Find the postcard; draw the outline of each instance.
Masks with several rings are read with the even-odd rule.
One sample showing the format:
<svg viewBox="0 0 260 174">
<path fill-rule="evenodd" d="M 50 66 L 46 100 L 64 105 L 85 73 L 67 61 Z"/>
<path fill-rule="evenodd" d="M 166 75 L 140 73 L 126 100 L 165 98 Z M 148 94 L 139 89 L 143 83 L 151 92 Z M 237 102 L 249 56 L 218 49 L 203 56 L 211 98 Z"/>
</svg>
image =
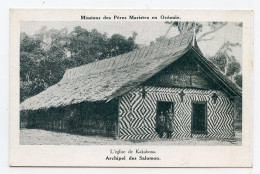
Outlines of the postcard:
<svg viewBox="0 0 260 174">
<path fill-rule="evenodd" d="M 173 10 L 165 10 L 131 9 L 127 10 L 103 9 L 10 9 L 10 166 L 55 166 L 88 167 L 252 167 L 252 122 L 253 46 L 253 11 Z"/>
</svg>

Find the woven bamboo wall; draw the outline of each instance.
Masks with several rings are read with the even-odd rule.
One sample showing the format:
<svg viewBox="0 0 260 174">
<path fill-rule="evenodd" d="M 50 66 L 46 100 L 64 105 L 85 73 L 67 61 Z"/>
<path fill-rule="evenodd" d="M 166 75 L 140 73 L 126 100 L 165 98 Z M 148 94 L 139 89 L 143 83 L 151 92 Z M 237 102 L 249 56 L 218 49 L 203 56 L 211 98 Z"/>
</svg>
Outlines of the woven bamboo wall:
<svg viewBox="0 0 260 174">
<path fill-rule="evenodd" d="M 60 132 L 66 132 L 87 135 L 97 135 L 117 137 L 118 129 L 117 111 L 118 105 L 118 100 L 114 100 L 107 103 L 83 103 L 57 108 L 51 108 L 47 110 L 25 111 L 21 112 L 20 128 L 26 128 L 41 129 Z"/>
<path fill-rule="evenodd" d="M 208 134 L 206 135 L 202 134 L 192 135 L 194 137 L 203 137 L 226 138 L 230 138 L 234 136 L 233 125 L 233 104 L 222 92 L 213 90 L 204 90 L 190 89 L 172 88 L 150 87 L 145 87 L 146 93 L 145 99 L 142 98 L 141 88 L 135 89 L 121 97 L 119 105 L 119 126 L 120 130 L 119 135 L 120 139 L 136 139 L 155 138 L 159 138 L 157 132 L 155 131 L 156 121 L 156 101 L 170 101 L 174 102 L 174 132 L 172 133 L 172 137 L 191 137 L 191 124 L 192 106 L 191 101 L 207 101 L 207 128 Z M 183 89 L 185 94 L 183 102 L 180 101 L 179 94 Z M 215 104 L 212 100 L 213 93 L 217 93 L 218 98 Z"/>
</svg>

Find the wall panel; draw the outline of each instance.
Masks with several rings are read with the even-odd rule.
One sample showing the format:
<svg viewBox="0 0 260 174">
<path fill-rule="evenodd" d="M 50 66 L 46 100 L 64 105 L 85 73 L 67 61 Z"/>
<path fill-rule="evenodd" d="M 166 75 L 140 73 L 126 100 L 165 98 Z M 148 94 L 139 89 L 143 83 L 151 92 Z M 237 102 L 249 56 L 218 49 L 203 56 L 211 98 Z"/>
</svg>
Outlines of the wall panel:
<svg viewBox="0 0 260 174">
<path fill-rule="evenodd" d="M 233 104 L 221 91 L 211 90 L 185 89 L 177 88 L 147 87 L 145 87 L 146 94 L 145 99 L 142 99 L 142 88 L 137 88 L 122 96 L 119 105 L 119 125 L 120 131 L 118 136 L 122 139 L 136 139 L 155 138 L 159 138 L 157 132 L 155 131 L 156 125 L 156 101 L 169 101 L 174 102 L 174 132 L 172 133 L 172 137 L 177 137 L 182 138 L 187 137 L 191 137 L 191 129 L 192 101 L 207 101 L 207 129 L 208 133 L 207 135 L 193 134 L 192 137 L 201 137 L 224 138 L 230 138 L 234 136 L 233 127 Z M 185 94 L 183 102 L 180 101 L 179 93 L 183 90 Z M 217 94 L 218 98 L 215 104 L 214 104 L 212 96 L 215 92 Z"/>
</svg>

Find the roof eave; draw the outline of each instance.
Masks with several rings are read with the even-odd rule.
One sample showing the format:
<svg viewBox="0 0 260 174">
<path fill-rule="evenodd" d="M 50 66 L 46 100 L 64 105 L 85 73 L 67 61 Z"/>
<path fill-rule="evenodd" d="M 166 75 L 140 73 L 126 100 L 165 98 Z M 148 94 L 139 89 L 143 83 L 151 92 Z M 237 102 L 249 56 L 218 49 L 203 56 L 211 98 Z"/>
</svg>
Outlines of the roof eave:
<svg viewBox="0 0 260 174">
<path fill-rule="evenodd" d="M 223 77 L 219 74 L 221 73 L 219 69 L 218 71 L 220 72 L 215 72 L 214 69 L 215 68 L 217 69 L 219 68 L 214 65 L 209 65 L 209 60 L 206 58 L 204 56 L 200 50 L 197 44 L 197 42 L 191 49 L 200 59 L 201 63 L 202 63 L 210 69 L 212 69 L 211 73 L 213 73 L 215 77 L 217 77 L 220 82 L 230 91 L 230 97 L 233 98 L 237 96 L 242 98 L 242 89 L 240 87 L 230 80 L 226 78 L 227 79 L 223 79 Z M 225 80 L 229 80 L 234 86 L 232 86 L 226 82 L 225 81 Z M 214 68 L 212 67 L 210 66 L 215 66 Z M 222 74 L 223 76 L 225 75 L 223 74 Z"/>
</svg>

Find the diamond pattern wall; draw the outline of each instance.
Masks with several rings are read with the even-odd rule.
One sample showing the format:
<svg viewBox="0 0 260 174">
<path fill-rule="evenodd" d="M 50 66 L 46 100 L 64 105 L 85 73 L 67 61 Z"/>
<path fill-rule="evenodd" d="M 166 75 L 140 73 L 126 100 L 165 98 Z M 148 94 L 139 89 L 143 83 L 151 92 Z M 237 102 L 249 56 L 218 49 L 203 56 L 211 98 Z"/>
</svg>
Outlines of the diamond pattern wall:
<svg viewBox="0 0 260 174">
<path fill-rule="evenodd" d="M 120 139 L 135 139 L 160 138 L 155 130 L 156 126 L 156 101 L 170 101 L 174 103 L 174 132 L 172 133 L 172 137 L 198 137 L 231 138 L 234 136 L 233 123 L 233 104 L 221 91 L 190 89 L 172 88 L 150 87 L 146 86 L 145 89 L 147 93 L 145 99 L 142 98 L 141 88 L 137 88 L 122 96 L 119 103 L 119 126 L 120 130 L 119 135 Z M 207 101 L 207 129 L 208 133 L 207 135 L 201 134 L 195 134 L 191 135 L 192 101 Z M 180 100 L 179 93 L 183 90 L 185 95 L 182 103 Z M 213 93 L 216 93 L 218 97 L 215 105 L 212 99 Z"/>
</svg>

